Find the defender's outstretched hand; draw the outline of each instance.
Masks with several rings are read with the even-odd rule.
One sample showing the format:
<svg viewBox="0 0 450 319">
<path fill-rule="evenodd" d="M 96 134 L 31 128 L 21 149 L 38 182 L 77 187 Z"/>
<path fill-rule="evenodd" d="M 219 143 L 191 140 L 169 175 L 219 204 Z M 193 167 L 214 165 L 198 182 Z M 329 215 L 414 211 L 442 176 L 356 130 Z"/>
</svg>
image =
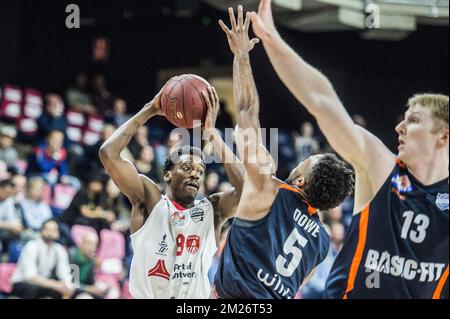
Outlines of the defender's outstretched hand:
<svg viewBox="0 0 450 319">
<path fill-rule="evenodd" d="M 231 25 L 231 31 L 222 20 L 218 21 L 221 27 L 227 36 L 231 51 L 236 55 L 244 53 L 248 53 L 254 48 L 256 44 L 260 42 L 259 38 L 250 39 L 248 34 L 250 23 L 250 14 L 248 11 L 244 22 L 244 18 L 243 9 L 242 5 L 239 5 L 238 10 L 238 19 L 236 23 L 236 21 L 233 8 L 229 8 L 230 21 Z"/>
<path fill-rule="evenodd" d="M 271 4 L 271 0 L 261 0 L 258 11 L 258 13 L 254 12 L 250 13 L 250 17 L 254 33 L 263 41 L 265 41 L 274 35 L 278 34 L 276 29 L 272 12 Z"/>
</svg>

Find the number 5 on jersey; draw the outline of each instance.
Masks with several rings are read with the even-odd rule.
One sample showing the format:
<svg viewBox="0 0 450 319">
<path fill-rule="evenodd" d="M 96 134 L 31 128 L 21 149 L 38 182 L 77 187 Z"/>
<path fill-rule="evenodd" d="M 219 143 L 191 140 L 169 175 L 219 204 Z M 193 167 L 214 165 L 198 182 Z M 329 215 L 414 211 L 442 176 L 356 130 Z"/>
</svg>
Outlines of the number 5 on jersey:
<svg viewBox="0 0 450 319">
<path fill-rule="evenodd" d="M 299 265 L 302 257 L 302 252 L 300 248 L 294 245 L 298 243 L 301 247 L 305 247 L 308 241 L 308 240 L 301 235 L 295 227 L 294 229 L 286 241 L 284 245 L 283 250 L 286 255 L 292 254 L 293 256 L 290 262 L 287 265 L 287 259 L 281 255 L 278 256 L 276 263 L 277 272 L 281 275 L 285 277 L 291 277 L 292 275 Z"/>
</svg>

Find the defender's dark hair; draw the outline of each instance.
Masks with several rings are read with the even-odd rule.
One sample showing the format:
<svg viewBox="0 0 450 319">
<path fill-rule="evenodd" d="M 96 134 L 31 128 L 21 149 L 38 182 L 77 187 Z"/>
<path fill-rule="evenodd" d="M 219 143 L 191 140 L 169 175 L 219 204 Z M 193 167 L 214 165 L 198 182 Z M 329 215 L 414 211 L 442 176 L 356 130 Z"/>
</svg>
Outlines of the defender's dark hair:
<svg viewBox="0 0 450 319">
<path fill-rule="evenodd" d="M 183 146 L 179 146 L 174 149 L 169 155 L 166 161 L 163 170 L 164 175 L 168 171 L 172 170 L 175 165 L 180 162 L 180 157 L 183 155 L 187 155 L 185 154 L 199 156 L 204 164 L 205 164 L 205 159 L 204 161 L 202 150 L 196 147 L 188 146 L 190 145 L 187 145 Z"/>
<path fill-rule="evenodd" d="M 354 172 L 349 166 L 335 155 L 330 153 L 328 153 L 321 156 L 320 160 L 312 168 L 309 174 L 309 178 L 307 182 L 305 191 L 308 196 L 309 201 L 312 206 L 320 210 L 325 210 L 334 208 L 340 205 L 345 199 L 347 197 L 353 194 L 355 181 Z"/>
</svg>

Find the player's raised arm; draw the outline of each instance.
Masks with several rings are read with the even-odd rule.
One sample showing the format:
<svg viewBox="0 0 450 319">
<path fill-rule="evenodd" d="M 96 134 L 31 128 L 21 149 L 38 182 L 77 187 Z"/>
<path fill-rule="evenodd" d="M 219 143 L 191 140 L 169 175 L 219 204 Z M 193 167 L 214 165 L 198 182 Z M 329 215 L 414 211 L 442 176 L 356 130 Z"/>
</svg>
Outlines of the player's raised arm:
<svg viewBox="0 0 450 319">
<path fill-rule="evenodd" d="M 238 17 L 237 22 L 232 8 L 229 9 L 231 28 L 230 30 L 222 20 L 218 22 L 227 36 L 230 48 L 234 54 L 233 71 L 233 82 L 234 96 L 237 109 L 238 127 L 238 149 L 246 169 L 248 178 L 255 181 L 259 181 L 270 180 L 270 175 L 275 173 L 275 165 L 272 158 L 263 145 L 260 132 L 259 112 L 260 104 L 251 66 L 249 53 L 260 40 L 256 38 L 250 40 L 248 33 L 250 24 L 250 16 L 248 13 L 244 22 L 243 6 L 239 6 L 238 11 Z"/>
<path fill-rule="evenodd" d="M 354 166 L 356 170 L 368 171 L 369 167 L 374 168 L 371 164 L 375 160 L 381 167 L 387 167 L 387 175 L 394 166 L 394 157 L 383 143 L 370 133 L 355 124 L 342 104 L 329 80 L 320 72 L 302 59 L 281 37 L 275 27 L 271 6 L 271 0 L 261 0 L 258 13 L 252 12 L 251 17 L 254 32 L 260 38 L 279 77 L 294 95 L 316 119 L 331 146 L 343 157 Z M 375 174 L 381 174 L 375 170 Z"/>
<path fill-rule="evenodd" d="M 115 183 L 123 193 L 127 196 L 134 207 L 144 205 L 148 208 L 153 202 L 156 203 L 159 199 L 160 193 L 155 183 L 146 177 L 139 174 L 133 164 L 129 161 L 121 157 L 121 153 L 129 143 L 132 137 L 135 135 L 138 128 L 143 125 L 151 118 L 157 115 L 162 115 L 160 104 L 160 93 L 152 101 L 147 104 L 134 116 L 114 132 L 111 137 L 106 140 L 100 149 L 99 154 L 101 160 L 105 168 Z"/>
<path fill-rule="evenodd" d="M 208 89 L 208 92 L 202 92 L 208 108 L 208 112 L 204 127 L 205 134 L 213 146 L 215 152 L 223 164 L 230 183 L 233 187 L 224 193 L 212 194 L 209 199 L 214 203 L 216 203 L 217 214 L 220 220 L 216 221 L 216 223 L 220 231 L 222 225 L 228 218 L 233 217 L 236 213 L 242 191 L 245 178 L 245 169 L 242 163 L 235 155 L 222 138 L 219 131 L 215 130 L 215 125 L 218 113 L 220 107 L 219 98 L 214 87 Z"/>
</svg>

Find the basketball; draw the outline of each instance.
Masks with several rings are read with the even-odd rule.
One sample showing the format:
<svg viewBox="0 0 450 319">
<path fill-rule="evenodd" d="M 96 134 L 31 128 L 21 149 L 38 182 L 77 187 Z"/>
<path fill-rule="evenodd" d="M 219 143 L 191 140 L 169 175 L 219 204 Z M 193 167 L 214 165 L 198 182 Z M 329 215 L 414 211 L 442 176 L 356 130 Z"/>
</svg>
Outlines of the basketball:
<svg viewBox="0 0 450 319">
<path fill-rule="evenodd" d="M 202 95 L 202 91 L 207 91 L 207 88 L 211 86 L 206 80 L 196 75 L 187 74 L 174 77 L 164 86 L 161 98 L 161 104 L 164 114 L 171 123 L 180 128 L 193 128 L 195 125 L 194 121 L 198 121 L 199 124 L 204 123 L 207 112 L 207 107 L 204 99 Z"/>
</svg>

